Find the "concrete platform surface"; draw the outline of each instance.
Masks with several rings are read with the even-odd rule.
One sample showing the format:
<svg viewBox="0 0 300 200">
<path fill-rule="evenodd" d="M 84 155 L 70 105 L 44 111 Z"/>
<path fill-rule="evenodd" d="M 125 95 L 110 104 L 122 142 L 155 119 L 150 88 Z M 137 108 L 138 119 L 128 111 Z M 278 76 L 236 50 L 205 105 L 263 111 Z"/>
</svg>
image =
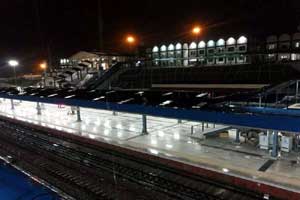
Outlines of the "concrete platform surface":
<svg viewBox="0 0 300 200">
<path fill-rule="evenodd" d="M 118 113 L 114 116 L 112 111 L 108 111 L 91 109 L 81 109 L 82 122 L 77 122 L 77 116 L 71 113 L 71 108 L 67 106 L 62 106 L 47 104 L 42 104 L 42 115 L 37 115 L 36 103 L 15 101 L 15 109 L 11 110 L 11 103 L 9 99 L 1 100 L 0 107 L 0 115 L 45 127 L 61 131 L 95 140 L 135 149 L 154 155 L 186 163 L 228 175 L 254 181 L 258 183 L 269 185 L 298 193 L 300 193 L 300 166 L 297 162 L 299 153 L 284 154 L 265 170 L 260 170 L 271 158 L 268 151 L 261 150 L 249 144 L 238 144 L 234 143 L 235 135 L 229 130 L 229 138 L 210 138 L 203 140 L 198 137 L 201 131 L 197 130 L 191 136 L 191 126 L 201 126 L 201 122 L 182 121 L 180 124 L 177 119 L 169 119 L 147 116 L 148 134 L 142 134 L 142 116 L 125 113 Z M 205 132 L 213 131 L 225 127 L 222 125 L 216 125 L 208 124 L 208 127 L 205 126 Z"/>
</svg>

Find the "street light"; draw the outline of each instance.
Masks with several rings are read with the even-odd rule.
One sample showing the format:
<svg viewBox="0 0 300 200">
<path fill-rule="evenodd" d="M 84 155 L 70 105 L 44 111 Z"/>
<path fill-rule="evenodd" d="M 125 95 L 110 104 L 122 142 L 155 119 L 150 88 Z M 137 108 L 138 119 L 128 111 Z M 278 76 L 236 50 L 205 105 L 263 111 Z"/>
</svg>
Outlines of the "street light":
<svg viewBox="0 0 300 200">
<path fill-rule="evenodd" d="M 9 67 L 10 65 L 13 69 L 14 75 L 14 84 L 17 85 L 16 82 L 16 78 L 17 80 L 16 75 L 16 69 L 15 69 L 19 64 L 20 63 L 16 60 L 10 60 L 8 61 Z"/>
<path fill-rule="evenodd" d="M 40 64 L 40 68 L 43 70 L 44 78 L 44 89 L 46 86 L 46 76 L 47 64 L 48 63 L 44 62 Z"/>
<path fill-rule="evenodd" d="M 196 26 L 192 29 L 192 33 L 197 36 L 201 33 L 202 30 L 200 26 Z"/>
<path fill-rule="evenodd" d="M 134 36 L 130 35 L 129 34 L 126 38 L 126 42 L 129 44 L 134 44 L 136 40 Z"/>
<path fill-rule="evenodd" d="M 193 35 L 197 36 L 196 37 L 196 42 L 197 44 L 199 39 L 199 35 L 200 35 L 202 30 L 200 26 L 194 26 L 194 28 L 192 30 Z M 199 54 L 198 49 L 198 44 L 196 47 L 196 56 L 197 64 L 199 60 L 198 59 Z"/>
<path fill-rule="evenodd" d="M 40 66 L 41 69 L 45 71 L 47 68 L 47 64 L 45 63 L 41 63 Z"/>
</svg>

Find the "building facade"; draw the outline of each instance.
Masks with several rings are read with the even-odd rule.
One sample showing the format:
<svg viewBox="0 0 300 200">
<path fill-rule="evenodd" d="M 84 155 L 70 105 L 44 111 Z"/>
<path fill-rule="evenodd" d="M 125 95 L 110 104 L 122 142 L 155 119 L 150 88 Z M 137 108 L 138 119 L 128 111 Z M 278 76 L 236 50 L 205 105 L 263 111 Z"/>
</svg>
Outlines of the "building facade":
<svg viewBox="0 0 300 200">
<path fill-rule="evenodd" d="M 203 65 L 207 66 L 214 65 L 237 65 L 253 63 L 255 59 L 256 62 L 258 57 L 260 62 L 268 62 L 295 61 L 300 60 L 300 33 L 296 33 L 292 34 L 283 34 L 279 36 L 270 36 L 264 41 L 254 43 L 254 40 L 249 42 L 249 38 L 245 36 L 241 36 L 236 38 L 232 37 L 225 39 L 221 38 L 217 40 L 200 41 L 188 43 L 173 43 L 166 45 L 165 44 L 147 49 L 147 58 L 151 61 L 151 65 L 158 66 L 199 66 Z"/>
</svg>

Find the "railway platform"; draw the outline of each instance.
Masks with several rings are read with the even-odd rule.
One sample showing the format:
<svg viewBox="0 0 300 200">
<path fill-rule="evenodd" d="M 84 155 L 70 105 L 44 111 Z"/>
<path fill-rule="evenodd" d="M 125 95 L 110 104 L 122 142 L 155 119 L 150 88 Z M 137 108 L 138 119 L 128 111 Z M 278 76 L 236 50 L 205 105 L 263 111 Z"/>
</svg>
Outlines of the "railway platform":
<svg viewBox="0 0 300 200">
<path fill-rule="evenodd" d="M 256 191 L 265 194 L 266 200 L 269 195 L 284 199 L 300 199 L 300 173 L 299 154 L 295 153 L 283 153 L 276 159 L 271 157 L 270 152 L 258 149 L 258 147 L 243 142 L 243 137 L 240 143 L 235 142 L 236 138 L 235 131 L 224 125 L 207 123 L 203 125 L 201 122 L 186 121 L 156 117 L 147 116 L 147 132 L 142 132 L 143 127 L 142 116 L 133 114 L 123 113 L 118 113 L 109 111 L 84 108 L 80 109 L 81 115 L 79 121 L 77 116 L 69 106 L 50 104 L 42 104 L 40 109 L 41 113 L 37 114 L 37 107 L 36 103 L 23 101 L 15 101 L 14 110 L 11 109 L 11 102 L 7 99 L 0 102 L 0 116 L 13 120 L 49 130 L 53 133 L 62 133 L 68 136 L 73 137 L 84 142 L 88 142 L 99 145 L 105 145 L 109 144 L 134 154 L 138 154 L 149 159 L 157 159 L 162 163 L 189 171 L 210 178 L 230 184 Z M 208 137 L 226 129 L 228 129 L 229 134 L 224 137 Z M 203 132 L 207 133 L 206 139 L 203 139 Z"/>
</svg>

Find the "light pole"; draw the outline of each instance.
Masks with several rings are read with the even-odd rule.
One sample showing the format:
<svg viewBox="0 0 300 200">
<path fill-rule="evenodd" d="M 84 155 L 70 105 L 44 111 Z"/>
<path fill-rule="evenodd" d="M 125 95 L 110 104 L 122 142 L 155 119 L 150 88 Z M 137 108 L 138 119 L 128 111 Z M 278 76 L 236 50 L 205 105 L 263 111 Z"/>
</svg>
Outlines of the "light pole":
<svg viewBox="0 0 300 200">
<path fill-rule="evenodd" d="M 199 40 L 198 42 L 199 38 L 200 33 L 201 35 L 202 29 L 200 26 L 194 26 L 192 30 L 192 34 L 195 35 L 196 39 L 196 45 L 197 43 L 196 50 L 196 58 L 198 64 L 199 59 L 198 44 Z"/>
<path fill-rule="evenodd" d="M 128 44 L 130 53 L 134 53 L 134 46 L 136 43 L 136 38 L 132 35 L 127 35 L 125 42 Z"/>
<path fill-rule="evenodd" d="M 16 81 L 17 78 L 16 75 L 16 69 L 15 69 L 19 64 L 20 63 L 16 60 L 10 60 L 8 61 L 9 67 L 10 65 L 13 69 L 14 75 L 14 83 L 16 87 L 17 83 L 17 79 Z"/>
<path fill-rule="evenodd" d="M 43 70 L 44 82 L 44 89 L 46 86 L 46 77 L 47 63 L 45 62 L 40 64 L 40 68 Z"/>
</svg>

